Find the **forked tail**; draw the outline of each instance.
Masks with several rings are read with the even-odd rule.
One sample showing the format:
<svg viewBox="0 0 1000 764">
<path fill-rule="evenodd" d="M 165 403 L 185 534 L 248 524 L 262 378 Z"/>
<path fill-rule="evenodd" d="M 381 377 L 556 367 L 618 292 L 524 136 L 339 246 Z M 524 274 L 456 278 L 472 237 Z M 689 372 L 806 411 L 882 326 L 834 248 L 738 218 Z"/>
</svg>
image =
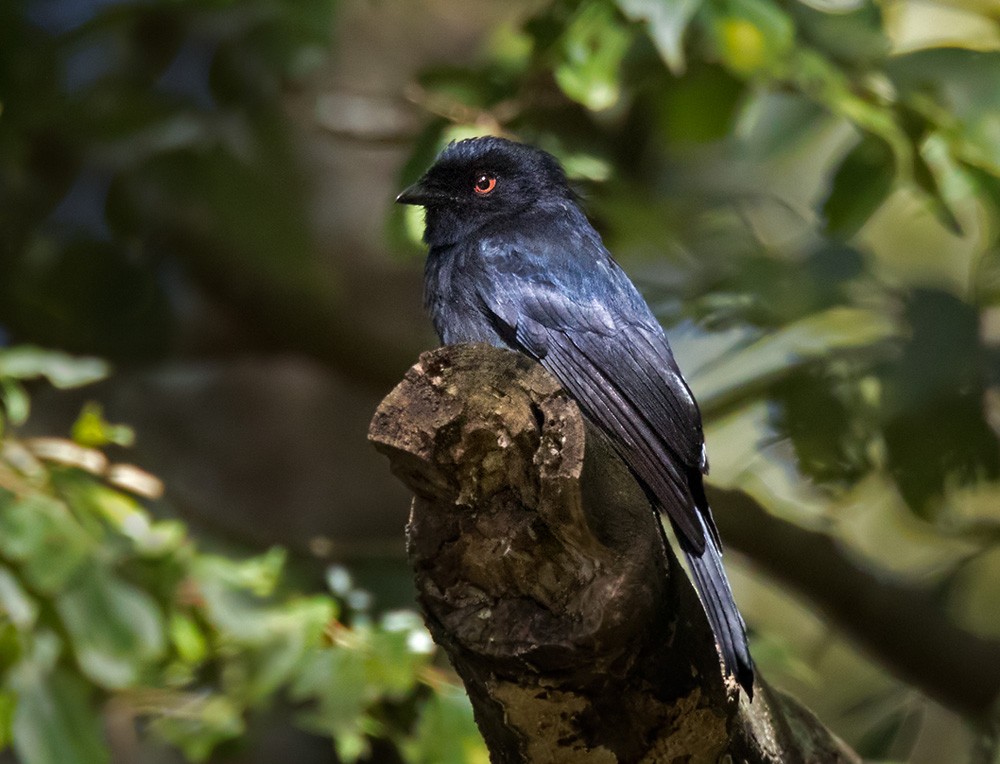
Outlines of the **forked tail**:
<svg viewBox="0 0 1000 764">
<path fill-rule="evenodd" d="M 721 554 L 712 537 L 707 535 L 705 549 L 701 556 L 692 551 L 684 550 L 692 573 L 694 583 L 719 646 L 727 673 L 732 674 L 751 700 L 753 695 L 754 669 L 748 646 L 744 623 L 735 603 L 730 585 L 721 562 Z"/>
</svg>

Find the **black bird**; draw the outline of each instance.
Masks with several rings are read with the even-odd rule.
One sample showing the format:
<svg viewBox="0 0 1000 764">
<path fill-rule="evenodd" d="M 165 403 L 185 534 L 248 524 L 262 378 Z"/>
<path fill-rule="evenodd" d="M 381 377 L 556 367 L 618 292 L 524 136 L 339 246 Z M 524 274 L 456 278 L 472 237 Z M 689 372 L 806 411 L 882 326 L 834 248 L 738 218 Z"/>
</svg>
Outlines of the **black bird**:
<svg viewBox="0 0 1000 764">
<path fill-rule="evenodd" d="M 558 160 L 542 150 L 500 138 L 482 137 L 451 143 L 423 177 L 397 197 L 397 202 L 424 206 L 426 213 L 424 239 L 429 248 L 425 271 L 425 303 L 442 343 L 485 342 L 523 352 L 546 367 L 577 401 L 585 415 L 602 429 L 658 507 L 668 515 L 687 558 L 706 613 L 720 647 L 725 668 L 752 698 L 754 670 L 742 621 L 721 562 L 721 542 L 703 489 L 703 475 L 708 468 L 699 409 L 676 363 L 663 330 L 631 281 L 612 257 L 579 207 Z"/>
</svg>

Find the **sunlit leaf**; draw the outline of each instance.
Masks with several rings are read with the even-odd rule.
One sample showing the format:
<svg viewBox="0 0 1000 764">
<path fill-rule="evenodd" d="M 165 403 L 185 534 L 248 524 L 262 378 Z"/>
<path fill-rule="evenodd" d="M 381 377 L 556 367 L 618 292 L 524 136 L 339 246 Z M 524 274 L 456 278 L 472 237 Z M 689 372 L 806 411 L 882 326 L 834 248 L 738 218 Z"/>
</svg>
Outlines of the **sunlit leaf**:
<svg viewBox="0 0 1000 764">
<path fill-rule="evenodd" d="M 914 110 L 937 122 L 949 141 L 956 156 L 1000 177 L 1000 51 L 987 52 L 954 48 L 934 48 L 895 57 L 887 62 L 886 68 L 895 85 Z"/>
<path fill-rule="evenodd" d="M 0 411 L 11 424 L 18 427 L 27 421 L 30 411 L 30 400 L 24 386 L 17 380 L 11 377 L 0 376 Z"/>
<path fill-rule="evenodd" d="M 1000 602 L 1000 550 L 993 549 L 985 551 L 965 567 L 952 595 L 949 609 L 964 627 L 985 638 L 994 640 L 1000 637 L 1000 621 L 995 603 Z"/>
<path fill-rule="evenodd" d="M 488 764 L 489 754 L 475 725 L 470 702 L 461 687 L 445 686 L 425 701 L 420 708 L 420 715 L 414 739 L 406 743 L 407 760 L 416 764 Z"/>
<path fill-rule="evenodd" d="M 643 21 L 648 24 L 650 34 L 663 60 L 675 75 L 683 75 L 685 68 L 685 59 L 683 47 L 683 39 L 689 23 L 702 4 L 703 0 L 677 0 L 673 2 L 663 2 L 659 0 L 617 0 L 618 5 L 626 16 L 632 20 Z"/>
<path fill-rule="evenodd" d="M 729 488 L 737 488 L 753 497 L 770 513 L 796 523 L 809 523 L 825 516 L 829 509 L 829 498 L 814 484 L 789 467 L 793 460 L 791 446 L 776 429 L 768 400 L 753 400 L 745 404 L 732 407 L 706 421 L 705 436 L 711 469 L 708 478 L 713 485 Z"/>
<path fill-rule="evenodd" d="M 415 688 L 419 669 L 427 664 L 429 658 L 427 654 L 414 651 L 411 646 L 411 627 L 407 626 L 402 628 L 390 630 L 379 630 L 373 633 L 371 637 L 366 670 L 367 681 L 380 688 L 390 697 L 403 698 Z"/>
<path fill-rule="evenodd" d="M 844 493 L 830 509 L 830 517 L 835 519 L 836 537 L 854 554 L 867 559 L 869 565 L 893 575 L 910 577 L 923 581 L 938 580 L 976 550 L 976 542 L 950 534 L 942 534 L 934 524 L 916 516 L 896 488 L 891 477 L 883 472 L 875 471 Z"/>
<path fill-rule="evenodd" d="M 90 384 L 106 377 L 110 367 L 100 359 L 72 356 L 65 353 L 28 346 L 18 346 L 0 349 L 0 377 L 11 377 L 17 379 L 31 379 L 43 377 L 55 386 L 61 388 L 69 388 Z"/>
<path fill-rule="evenodd" d="M 718 6 L 711 15 L 709 27 L 717 52 L 724 64 L 736 73 L 742 75 L 751 75 L 761 72 L 778 72 L 784 65 L 786 56 L 793 47 L 795 32 L 794 22 L 786 12 L 770 0 L 727 0 Z"/>
<path fill-rule="evenodd" d="M 73 426 L 72 433 L 73 440 L 86 447 L 99 448 L 112 444 L 127 447 L 134 444 L 135 436 L 134 430 L 126 425 L 113 425 L 106 420 L 103 415 L 103 408 L 98 404 L 92 402 L 85 405 Z"/>
<path fill-rule="evenodd" d="M 799 681 L 815 686 L 822 686 L 822 677 L 811 662 L 803 659 L 800 652 L 796 651 L 795 647 L 780 635 L 774 634 L 759 635 L 755 634 L 752 643 L 752 652 L 754 659 L 759 665 L 779 667 L 783 672 Z"/>
<path fill-rule="evenodd" d="M 190 615 L 177 611 L 170 613 L 168 632 L 171 643 L 181 659 L 190 664 L 199 664 L 207 658 L 209 653 L 209 646 L 205 635 L 195 620 Z"/>
<path fill-rule="evenodd" d="M 606 3 L 592 0 L 583 4 L 563 33 L 560 46 L 561 60 L 557 62 L 554 72 L 556 81 L 567 96 L 594 111 L 601 111 L 615 105 L 621 95 L 620 66 L 632 39 L 628 31 L 616 18 L 614 8 Z"/>
<path fill-rule="evenodd" d="M 717 407 L 752 395 L 768 384 L 786 376 L 799 366 L 814 359 L 827 357 L 832 353 L 866 348 L 899 336 L 900 329 L 894 320 L 883 313 L 859 308 L 836 307 L 797 321 L 759 339 L 748 346 L 727 354 L 713 363 L 700 368 L 688 378 L 704 411 L 710 412 Z"/>
</svg>

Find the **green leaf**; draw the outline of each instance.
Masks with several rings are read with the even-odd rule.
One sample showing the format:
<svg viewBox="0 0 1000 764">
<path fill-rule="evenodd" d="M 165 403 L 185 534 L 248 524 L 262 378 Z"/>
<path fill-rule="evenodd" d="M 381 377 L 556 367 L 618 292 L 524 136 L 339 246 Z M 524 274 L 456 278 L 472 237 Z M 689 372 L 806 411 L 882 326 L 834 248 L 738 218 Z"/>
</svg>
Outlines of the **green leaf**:
<svg viewBox="0 0 1000 764">
<path fill-rule="evenodd" d="M 880 138 L 866 133 L 842 161 L 831 181 L 829 193 L 823 204 L 822 209 L 829 232 L 843 239 L 849 239 L 861 228 L 886 199 L 892 190 L 895 180 L 895 163 L 893 150 Z"/>
<path fill-rule="evenodd" d="M 58 670 L 40 681 L 19 685 L 12 727 L 14 748 L 22 764 L 98 764 L 109 761 L 109 754 L 103 742 L 99 720 L 93 710 L 92 693 L 83 681 L 64 670 Z"/>
<path fill-rule="evenodd" d="M 229 637 L 243 644 L 264 644 L 273 639 L 275 627 L 284 629 L 283 618 L 303 618 L 303 624 L 313 616 L 317 621 L 333 617 L 332 601 L 324 599 L 327 609 L 322 612 L 310 609 L 313 603 L 307 599 L 300 605 L 294 603 L 283 609 L 267 599 L 277 583 L 286 554 L 284 549 L 274 548 L 266 554 L 243 561 L 235 561 L 216 556 L 204 555 L 194 562 L 194 575 L 204 602 L 204 614 L 214 626 Z"/>
<path fill-rule="evenodd" d="M 488 764 L 489 755 L 475 724 L 471 705 L 462 687 L 448 685 L 441 688 L 422 705 L 414 739 L 404 744 L 407 761 L 417 764 Z"/>
<path fill-rule="evenodd" d="M 156 719 L 150 726 L 160 737 L 178 747 L 189 761 L 199 762 L 208 759 L 212 752 L 219 744 L 243 735 L 246 730 L 240 710 L 230 699 L 222 695 L 199 695 L 188 699 L 169 713 Z"/>
<path fill-rule="evenodd" d="M 873 0 L 800 0 L 799 4 L 792 4 L 788 6 L 802 32 L 802 36 L 836 60 L 845 61 L 864 66 L 877 66 L 890 51 L 890 43 L 884 27 L 881 6 Z"/>
<path fill-rule="evenodd" d="M 206 556 L 198 562 L 199 575 L 207 581 L 217 581 L 234 588 L 248 591 L 258 597 L 264 597 L 271 594 L 279 581 L 287 556 L 287 551 L 279 547 L 273 547 L 264 554 L 242 560 L 232 560 L 218 556 Z"/>
<path fill-rule="evenodd" d="M 12 692 L 4 691 L 0 691 L 0 750 L 5 750 L 13 743 L 13 726 L 14 716 L 17 705 L 17 698 Z"/>
<path fill-rule="evenodd" d="M 1000 477 L 1000 441 L 983 407 L 989 370 L 995 367 L 995 361 L 981 343 L 982 309 L 944 289 L 913 289 L 908 296 L 904 319 L 908 330 L 900 353 L 885 363 L 881 370 L 882 391 L 880 411 L 888 467 L 902 495 L 916 512 L 931 516 L 938 510 L 942 496 L 955 489 Z"/>
<path fill-rule="evenodd" d="M 560 41 L 559 50 L 562 58 L 555 64 L 554 75 L 557 83 L 567 96 L 593 111 L 601 111 L 616 105 L 621 95 L 620 71 L 622 62 L 631 42 L 631 35 L 618 19 L 614 7 L 604 2 L 585 2 L 565 29 Z"/>
<path fill-rule="evenodd" d="M 813 100 L 798 93 L 760 89 L 750 95 L 739 116 L 735 131 L 743 149 L 752 156 L 764 160 L 776 161 L 779 155 L 788 153 L 808 140 L 810 135 L 814 135 L 830 118 L 828 113 Z"/>
<path fill-rule="evenodd" d="M 0 623 L 0 676 L 5 676 L 10 667 L 18 663 L 30 645 L 30 640 L 26 640 L 24 636 L 12 622 Z"/>
<path fill-rule="evenodd" d="M 34 494 L 21 499 L 0 493 L 0 550 L 8 559 L 20 565 L 21 575 L 28 586 L 42 593 L 54 593 L 63 588 L 84 562 L 91 548 L 91 540 L 62 503 L 41 494 Z"/>
<path fill-rule="evenodd" d="M 1000 52 L 969 50 L 957 48 L 934 48 L 894 57 L 886 62 L 886 69 L 899 93 L 900 99 L 948 137 L 954 156 L 1000 177 Z"/>
<path fill-rule="evenodd" d="M 130 540 L 134 545 L 134 551 L 144 556 L 153 557 L 162 556 L 177 549 L 186 539 L 186 530 L 182 523 L 172 520 L 153 521 L 147 509 L 134 497 L 94 479 L 90 475 L 79 472 L 61 472 L 54 475 L 61 494 L 78 513 L 103 519 L 112 531 Z M 122 467 L 118 465 L 109 470 L 109 475 L 121 474 Z"/>
<path fill-rule="evenodd" d="M 95 358 L 76 357 L 57 351 L 45 350 L 31 346 L 20 346 L 0 350 L 0 377 L 11 377 L 17 379 L 32 379 L 43 377 L 58 388 L 69 388 L 87 385 L 105 378 L 109 372 L 109 367 L 105 362 Z"/>
<path fill-rule="evenodd" d="M 453 66 L 444 66 L 423 71 L 420 75 L 419 82 L 424 89 L 453 106 L 460 104 L 478 109 L 487 109 L 503 98 L 511 95 L 505 82 L 496 76 L 495 70 L 482 68 L 472 69 Z"/>
<path fill-rule="evenodd" d="M 968 630 L 986 639 L 995 640 L 1000 638 L 1000 622 L 997 618 L 996 604 L 1000 599 L 1000 549 L 993 548 L 984 550 L 972 559 L 962 572 L 961 579 L 962 585 L 955 588 L 949 610 L 957 616 L 956 620 Z"/>
<path fill-rule="evenodd" d="M 963 235 L 963 228 L 952 209 L 934 171 L 929 164 L 922 151 L 914 154 L 913 178 L 918 187 L 925 193 L 932 212 L 940 223 L 952 233 L 958 236 Z"/>
<path fill-rule="evenodd" d="M 82 671 L 93 682 L 110 689 L 134 686 L 148 665 L 162 656 L 166 645 L 164 620 L 157 603 L 145 592 L 128 583 L 96 564 L 89 564 L 75 577 L 73 583 L 57 596 L 55 603 Z"/>
<path fill-rule="evenodd" d="M 357 733 L 366 709 L 374 694 L 369 686 L 365 652 L 362 645 L 335 647 L 314 651 L 303 664 L 290 690 L 291 698 L 301 701 L 314 700 L 318 702 L 315 711 L 303 717 L 303 722 L 311 729 L 333 735 L 336 739 L 345 734 Z"/>
<path fill-rule="evenodd" d="M 369 651 L 366 666 L 368 682 L 379 688 L 385 696 L 401 699 L 414 689 L 417 683 L 420 670 L 429 662 L 430 656 L 428 652 L 414 650 L 414 635 L 425 635 L 425 629 L 419 616 L 411 611 L 400 611 L 386 614 L 383 620 L 383 628 L 373 632 L 369 644 Z"/>
<path fill-rule="evenodd" d="M 8 686 L 18 697 L 12 727 L 13 746 L 19 761 L 25 764 L 101 764 L 110 760 L 103 741 L 99 719 L 96 713 L 92 689 L 83 681 L 62 668 L 53 668 L 59 653 L 58 639 L 49 632 L 42 632 L 35 638 L 35 651 L 11 670 Z"/>
<path fill-rule="evenodd" d="M 898 337 L 901 330 L 891 317 L 872 310 L 848 307 L 835 307 L 792 323 L 781 329 L 762 337 L 743 349 L 727 353 L 719 359 L 700 368 L 688 378 L 704 412 L 709 412 L 734 401 L 752 396 L 771 383 L 787 376 L 796 368 L 817 358 L 828 358 L 832 353 L 865 348 Z"/>
<path fill-rule="evenodd" d="M 30 412 L 30 399 L 24 386 L 14 378 L 0 376 L 0 408 L 8 421 L 15 426 L 20 426 L 27 420 Z"/>
<path fill-rule="evenodd" d="M 25 590 L 12 571 L 5 566 L 0 566 L 0 609 L 7 618 L 20 630 L 29 630 L 35 625 L 38 615 L 39 608 L 38 604 Z"/>
<path fill-rule="evenodd" d="M 208 657 L 209 646 L 205 635 L 193 617 L 175 610 L 169 617 L 169 634 L 171 643 L 182 661 L 195 665 L 199 664 Z"/>
<path fill-rule="evenodd" d="M 255 703 L 265 698 L 290 681 L 297 674 L 310 651 L 320 647 L 324 629 L 333 616 L 333 609 L 329 600 L 324 597 L 302 598 L 273 608 L 260 616 L 267 633 L 266 639 L 245 651 L 239 662 L 241 673 L 239 687 L 232 687 L 230 693 L 237 693 L 249 703 Z M 239 635 L 228 635 L 231 640 Z"/>
<path fill-rule="evenodd" d="M 983 170 L 975 166 L 963 162 L 960 166 L 968 176 L 977 196 L 991 207 L 994 215 L 1000 216 L 1000 177 Z"/>
<path fill-rule="evenodd" d="M 75 442 L 86 447 L 95 448 L 102 448 L 111 444 L 127 447 L 134 445 L 135 435 L 134 430 L 126 425 L 112 425 L 103 417 L 103 408 L 99 404 L 91 402 L 85 405 L 72 428 L 72 437 Z"/>
<path fill-rule="evenodd" d="M 786 56 L 794 49 L 795 35 L 795 25 L 790 16 L 776 4 L 767 0 L 722 0 L 710 15 L 709 30 L 716 51 L 723 63 L 735 73 L 744 76 L 781 73 L 787 63 Z"/>
<path fill-rule="evenodd" d="M 657 96 L 652 105 L 656 113 L 658 124 L 669 141 L 673 143 L 721 141 L 732 132 L 739 108 L 745 100 L 746 88 L 743 82 L 721 66 L 703 66 L 692 69 L 684 76 L 675 80 Z"/>
<path fill-rule="evenodd" d="M 672 0 L 668 3 L 661 0 L 617 0 L 617 4 L 627 18 L 636 21 L 645 21 L 648 25 L 650 34 L 661 57 L 673 74 L 679 76 L 685 72 L 685 59 L 683 47 L 683 38 L 691 20 L 702 4 L 703 0 Z"/>
<path fill-rule="evenodd" d="M 847 363 L 802 369 L 771 388 L 772 399 L 779 404 L 772 408 L 772 417 L 781 435 L 789 438 L 793 447 L 799 472 L 822 484 L 851 483 L 860 479 L 872 469 L 871 447 L 878 438 L 876 410 L 864 401 L 866 384 L 862 382 L 866 370 L 859 365 Z M 866 386 L 876 384 L 870 376 Z"/>
</svg>

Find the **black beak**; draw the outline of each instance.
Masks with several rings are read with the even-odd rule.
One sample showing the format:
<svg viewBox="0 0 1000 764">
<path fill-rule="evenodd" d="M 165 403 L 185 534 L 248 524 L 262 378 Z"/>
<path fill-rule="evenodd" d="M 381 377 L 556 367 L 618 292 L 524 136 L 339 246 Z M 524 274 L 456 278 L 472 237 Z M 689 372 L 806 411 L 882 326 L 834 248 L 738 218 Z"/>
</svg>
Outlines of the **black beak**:
<svg viewBox="0 0 1000 764">
<path fill-rule="evenodd" d="M 446 201 L 450 198 L 447 194 L 433 188 L 423 178 L 401 192 L 396 198 L 396 203 L 423 206 L 428 206 Z"/>
</svg>

